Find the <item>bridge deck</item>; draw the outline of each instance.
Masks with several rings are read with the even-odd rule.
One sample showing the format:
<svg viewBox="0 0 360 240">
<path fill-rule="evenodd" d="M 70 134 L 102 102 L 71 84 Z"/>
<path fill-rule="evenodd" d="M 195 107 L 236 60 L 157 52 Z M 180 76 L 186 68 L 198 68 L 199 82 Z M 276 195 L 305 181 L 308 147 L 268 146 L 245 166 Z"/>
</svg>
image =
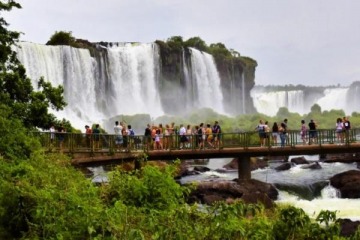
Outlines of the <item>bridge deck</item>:
<svg viewBox="0 0 360 240">
<path fill-rule="evenodd" d="M 141 150 L 128 152 L 116 152 L 110 155 L 109 155 L 107 150 L 96 152 L 90 152 L 86 151 L 73 153 L 72 163 L 76 165 L 91 165 L 120 163 L 140 158 L 146 155 L 147 160 L 174 160 L 179 159 L 183 160 L 190 159 L 225 158 L 244 157 L 269 156 L 307 155 L 339 153 L 353 153 L 360 152 L 360 143 L 354 143 L 350 145 L 336 145 L 332 144 L 314 145 L 304 145 L 280 147 L 260 147 L 238 148 L 207 149 L 203 150 L 194 149 L 172 150 L 159 150 L 145 151 Z M 69 151 L 64 151 L 65 153 Z"/>
<path fill-rule="evenodd" d="M 227 133 L 221 134 L 221 140 L 219 146 L 214 149 L 198 149 L 195 135 L 188 136 L 189 139 L 188 148 L 180 150 L 179 136 L 164 137 L 162 141 L 171 143 L 171 150 L 152 150 L 153 144 L 145 144 L 150 140 L 143 136 L 127 137 L 128 144 L 126 152 L 119 151 L 115 145 L 115 135 L 111 134 L 101 134 L 97 136 L 92 135 L 89 140 L 85 134 L 66 133 L 62 135 L 63 141 L 60 141 L 57 135 L 46 132 L 36 133 L 45 148 L 49 151 L 60 151 L 72 155 L 72 164 L 84 165 L 119 163 L 129 161 L 146 156 L 148 160 L 198 159 L 215 158 L 223 158 L 259 156 L 278 156 L 301 155 L 323 154 L 332 153 L 351 153 L 360 152 L 360 129 L 353 129 L 343 134 L 343 141 L 342 145 L 336 144 L 338 141 L 335 130 L 318 130 L 318 136 L 315 143 L 311 145 L 304 145 L 299 135 L 299 131 L 292 131 L 287 134 L 287 139 L 285 147 L 273 146 L 273 142 L 267 142 L 267 146 L 263 147 L 259 147 L 259 137 L 257 132 L 231 133 Z"/>
</svg>

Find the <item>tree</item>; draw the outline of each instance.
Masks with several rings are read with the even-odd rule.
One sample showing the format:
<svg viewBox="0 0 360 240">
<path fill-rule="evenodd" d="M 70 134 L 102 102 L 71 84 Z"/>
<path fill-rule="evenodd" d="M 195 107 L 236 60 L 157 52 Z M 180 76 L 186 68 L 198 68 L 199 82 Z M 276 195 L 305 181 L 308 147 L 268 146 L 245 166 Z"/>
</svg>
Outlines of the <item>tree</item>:
<svg viewBox="0 0 360 240">
<path fill-rule="evenodd" d="M 72 36 L 72 32 L 70 30 L 69 32 L 63 31 L 56 31 L 50 38 L 50 40 L 45 44 L 48 45 L 62 45 L 75 46 L 76 44 L 76 39 Z"/>
<path fill-rule="evenodd" d="M 287 109 L 289 108 L 284 107 L 280 107 L 276 115 L 276 117 L 280 119 L 289 118 L 290 114 L 289 110 Z"/>
<path fill-rule="evenodd" d="M 189 39 L 185 42 L 185 46 L 188 47 L 193 47 L 201 51 L 207 51 L 208 48 L 205 42 L 199 37 L 194 37 Z"/>
<path fill-rule="evenodd" d="M 311 113 L 314 114 L 321 114 L 322 111 L 320 105 L 316 104 L 314 104 L 311 108 Z"/>
<path fill-rule="evenodd" d="M 34 127 L 47 128 L 55 120 L 55 116 L 47 111 L 49 107 L 50 107 L 56 110 L 62 110 L 66 104 L 63 97 L 64 90 L 62 86 L 52 87 L 51 83 L 47 82 L 42 78 L 38 82 L 38 91 L 34 91 L 31 81 L 26 75 L 26 70 L 16 57 L 16 52 L 12 51 L 12 46 L 18 42 L 19 34 L 18 32 L 8 30 L 7 28 L 9 24 L 2 18 L 0 18 L 0 102 L 13 111 L 9 115 L 10 118 L 20 119 L 26 127 L 30 128 Z M 0 2 L 0 11 L 9 11 L 15 8 L 21 8 L 21 5 L 13 1 L 9 1 L 6 3 Z"/>
</svg>

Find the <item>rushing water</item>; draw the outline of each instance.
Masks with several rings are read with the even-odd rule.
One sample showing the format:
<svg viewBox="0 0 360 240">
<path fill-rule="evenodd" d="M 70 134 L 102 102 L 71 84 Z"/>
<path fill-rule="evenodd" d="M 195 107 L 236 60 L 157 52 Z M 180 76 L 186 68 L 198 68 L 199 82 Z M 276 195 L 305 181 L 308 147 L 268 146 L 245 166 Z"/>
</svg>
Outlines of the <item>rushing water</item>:
<svg viewBox="0 0 360 240">
<path fill-rule="evenodd" d="M 148 114 L 153 118 L 166 114 L 163 106 L 171 104 L 172 109 L 186 110 L 190 111 L 199 108 L 211 108 L 218 113 L 224 113 L 223 95 L 220 84 L 221 80 L 214 61 L 211 55 L 192 48 L 187 59 L 183 51 L 181 65 L 183 85 L 171 85 L 172 79 L 163 80 L 167 77 L 161 76 L 161 64 L 158 46 L 154 43 L 143 44 L 139 43 L 112 43 L 105 46 L 99 44 L 91 56 L 89 50 L 74 48 L 67 46 L 49 46 L 26 42 L 21 42 L 15 49 L 20 62 L 25 66 L 28 75 L 32 80 L 33 85 L 36 89 L 38 79 L 42 76 L 54 86 L 63 85 L 65 99 L 68 104 L 63 111 L 53 113 L 59 118 L 66 118 L 77 128 L 82 129 L 85 124 L 99 123 L 106 128 L 103 123 L 110 118 L 121 115 Z M 167 81 L 169 86 L 178 88 L 173 92 L 179 92 L 184 100 L 179 100 L 173 93 L 168 100 L 162 101 L 161 94 L 166 94 L 167 88 L 160 92 L 160 87 L 166 85 L 163 81 Z"/>
<path fill-rule="evenodd" d="M 301 165 L 293 166 L 290 170 L 282 171 L 276 171 L 274 168 L 284 162 L 275 161 L 269 162 L 269 167 L 252 171 L 252 178 L 272 184 L 278 188 L 287 190 L 279 190 L 279 195 L 277 203 L 290 204 L 303 209 L 311 217 L 316 217 L 321 210 L 326 210 L 337 211 L 337 217 L 342 218 L 349 218 L 353 220 L 360 220 L 360 207 L 359 209 L 360 199 L 344 199 L 340 198 L 340 193 L 334 188 L 329 185 L 329 178 L 339 173 L 350 170 L 356 169 L 356 164 L 352 163 L 348 164 L 342 163 L 326 163 L 318 161 L 318 155 L 314 156 L 304 156 L 309 161 L 318 162 L 322 168 L 316 170 L 305 168 Z M 183 183 L 192 181 L 223 180 L 232 180 L 238 177 L 237 170 L 224 173 L 220 173 L 215 169 L 221 169 L 225 164 L 229 163 L 232 159 L 211 159 L 205 164 L 211 171 L 196 175 L 188 176 L 182 179 Z"/>
<path fill-rule="evenodd" d="M 356 87 L 347 87 L 331 88 L 325 89 L 321 95 L 306 95 L 304 90 L 274 91 L 267 91 L 261 88 L 256 87 L 252 89 L 251 94 L 256 110 L 269 116 L 275 116 L 280 107 L 286 107 L 291 112 L 295 112 L 301 114 L 306 114 L 310 112 L 311 108 L 314 104 L 318 104 L 322 110 L 330 110 L 334 109 L 343 110 L 348 115 L 355 111 L 360 111 L 359 98 L 359 87 L 355 86 Z"/>
</svg>

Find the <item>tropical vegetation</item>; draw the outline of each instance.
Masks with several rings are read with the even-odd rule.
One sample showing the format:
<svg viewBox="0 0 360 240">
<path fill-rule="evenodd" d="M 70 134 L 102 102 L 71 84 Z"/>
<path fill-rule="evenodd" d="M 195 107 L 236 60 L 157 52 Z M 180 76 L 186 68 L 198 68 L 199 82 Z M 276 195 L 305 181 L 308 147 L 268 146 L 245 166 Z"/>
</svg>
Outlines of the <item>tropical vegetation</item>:
<svg viewBox="0 0 360 240">
<path fill-rule="evenodd" d="M 0 239 L 343 239 L 339 235 L 339 225 L 334 212 L 322 211 L 316 219 L 310 219 L 303 210 L 288 206 L 266 209 L 261 205 L 244 204 L 241 200 L 232 204 L 218 203 L 213 206 L 191 205 L 187 204 L 186 197 L 193 186 L 181 186 L 173 180 L 177 169 L 176 163 L 162 168 L 146 165 L 140 170 L 129 172 L 119 166 L 110 171 L 107 183 L 95 184 L 80 171 L 71 165 L 68 157 L 61 154 L 46 154 L 37 139 L 32 137 L 28 132 L 45 127 L 58 120 L 47 111 L 51 107 L 57 110 L 65 106 L 62 87 L 53 87 L 43 79 L 38 80 L 39 91 L 34 90 L 24 68 L 16 59 L 16 54 L 10 47 L 18 41 L 19 34 L 7 29 L 8 23 L 0 17 L 0 177 Z M 9 11 L 14 8 L 21 8 L 15 1 L 0 1 L 0 11 Z M 360 236 L 358 231 L 353 239 Z M 289 114 L 285 110 L 281 114 Z M 242 128 L 246 125 L 237 125 Z"/>
</svg>

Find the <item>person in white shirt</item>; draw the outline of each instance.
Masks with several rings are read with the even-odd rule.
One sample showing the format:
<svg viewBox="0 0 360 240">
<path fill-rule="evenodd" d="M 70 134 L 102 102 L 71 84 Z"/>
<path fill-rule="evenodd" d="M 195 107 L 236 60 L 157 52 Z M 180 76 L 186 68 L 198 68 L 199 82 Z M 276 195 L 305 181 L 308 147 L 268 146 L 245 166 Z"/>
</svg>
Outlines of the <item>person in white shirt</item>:
<svg viewBox="0 0 360 240">
<path fill-rule="evenodd" d="M 123 143 L 123 139 L 122 132 L 123 127 L 121 125 L 120 126 L 118 121 L 116 121 L 115 124 L 114 128 L 115 138 L 115 145 L 118 150 L 120 150 L 121 147 Z"/>
</svg>

